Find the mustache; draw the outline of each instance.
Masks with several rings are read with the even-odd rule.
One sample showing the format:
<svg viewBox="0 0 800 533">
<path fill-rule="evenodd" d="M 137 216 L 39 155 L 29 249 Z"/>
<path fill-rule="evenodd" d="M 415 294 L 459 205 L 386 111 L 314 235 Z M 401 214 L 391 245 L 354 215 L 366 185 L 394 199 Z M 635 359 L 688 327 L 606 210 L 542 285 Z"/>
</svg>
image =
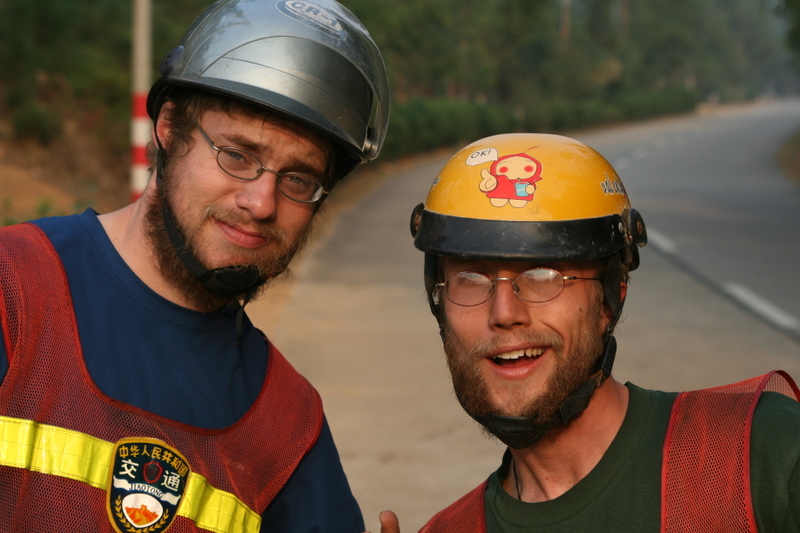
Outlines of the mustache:
<svg viewBox="0 0 800 533">
<path fill-rule="evenodd" d="M 246 227 L 250 230 L 254 230 L 260 237 L 269 242 L 274 242 L 282 247 L 286 244 L 287 236 L 286 231 L 278 227 L 273 222 L 258 221 L 254 221 L 243 216 L 239 212 L 226 209 L 216 205 L 207 205 L 204 211 L 202 220 L 207 220 L 213 218 L 232 226 L 239 226 Z"/>
</svg>

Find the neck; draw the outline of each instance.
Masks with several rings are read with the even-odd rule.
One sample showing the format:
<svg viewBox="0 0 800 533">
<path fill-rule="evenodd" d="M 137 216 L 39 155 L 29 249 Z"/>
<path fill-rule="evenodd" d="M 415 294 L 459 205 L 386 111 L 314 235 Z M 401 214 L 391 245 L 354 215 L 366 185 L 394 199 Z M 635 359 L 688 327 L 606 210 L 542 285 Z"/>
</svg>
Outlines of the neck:
<svg viewBox="0 0 800 533">
<path fill-rule="evenodd" d="M 116 211 L 100 215 L 99 219 L 111 242 L 124 261 L 140 280 L 159 295 L 176 304 L 185 307 L 194 308 L 191 303 L 184 297 L 183 293 L 173 286 L 161 273 L 153 246 L 147 234 L 147 225 L 145 220 L 147 209 L 151 196 L 155 192 L 150 186 L 153 180 L 151 178 L 151 183 L 138 200 Z"/>
<path fill-rule="evenodd" d="M 595 392 L 586 410 L 561 431 L 551 436 L 547 435 L 531 447 L 523 449 L 510 449 L 512 456 L 512 465 L 503 483 L 505 490 L 515 498 L 519 487 L 519 499 L 528 502 L 548 501 L 561 496 L 589 474 L 607 451 L 623 422 L 628 405 L 628 389 L 610 376 Z"/>
</svg>

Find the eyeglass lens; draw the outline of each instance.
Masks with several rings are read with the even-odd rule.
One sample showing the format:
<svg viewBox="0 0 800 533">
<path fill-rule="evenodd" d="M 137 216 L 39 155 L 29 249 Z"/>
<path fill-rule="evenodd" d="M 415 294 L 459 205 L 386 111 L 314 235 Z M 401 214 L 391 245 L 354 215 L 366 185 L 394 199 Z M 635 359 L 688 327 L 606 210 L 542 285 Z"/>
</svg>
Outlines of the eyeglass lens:
<svg viewBox="0 0 800 533">
<path fill-rule="evenodd" d="M 252 154 L 246 151 L 229 147 L 218 150 L 218 162 L 221 168 L 232 176 L 242 179 L 253 179 L 259 176 L 265 170 L 276 174 L 281 192 L 291 198 L 302 201 L 311 201 L 319 198 L 322 186 L 319 182 L 310 177 L 300 174 L 291 173 L 285 174 L 272 171 L 263 167 L 260 161 Z"/>
<path fill-rule="evenodd" d="M 526 302 L 539 303 L 551 300 L 558 296 L 562 290 L 564 285 L 563 276 L 558 271 L 544 268 L 537 268 L 522 272 L 515 277 L 513 281 L 506 278 L 500 278 L 493 280 L 480 273 L 472 272 L 460 272 L 449 277 L 444 284 L 445 296 L 457 305 L 468 306 L 478 305 L 493 297 L 496 283 L 500 281 L 511 281 L 518 297 Z"/>
<path fill-rule="evenodd" d="M 218 152 L 218 163 L 225 171 L 231 173 L 237 177 L 241 177 L 251 179 L 254 175 L 258 175 L 258 170 L 262 166 L 260 161 L 256 159 L 254 155 L 246 151 L 232 148 L 221 148 Z"/>
<path fill-rule="evenodd" d="M 247 150 L 231 147 L 217 147 L 201 127 L 197 124 L 198 128 L 203 136 L 217 153 L 217 162 L 221 169 L 233 177 L 245 180 L 253 180 L 258 178 L 265 170 L 275 174 L 277 178 L 278 188 L 280 192 L 291 199 L 302 202 L 313 202 L 319 199 L 325 192 L 321 183 L 312 177 L 295 173 L 280 173 L 265 168 L 259 158 Z"/>
</svg>

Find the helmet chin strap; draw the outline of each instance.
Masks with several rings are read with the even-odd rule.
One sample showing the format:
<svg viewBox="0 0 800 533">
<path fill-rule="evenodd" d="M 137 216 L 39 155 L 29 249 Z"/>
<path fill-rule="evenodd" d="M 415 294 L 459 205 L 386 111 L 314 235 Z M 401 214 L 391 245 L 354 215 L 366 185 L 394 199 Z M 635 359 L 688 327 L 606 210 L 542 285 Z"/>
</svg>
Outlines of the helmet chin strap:
<svg viewBox="0 0 800 533">
<path fill-rule="evenodd" d="M 595 389 L 610 375 L 616 352 L 616 340 L 612 335 L 608 334 L 605 341 L 604 351 L 591 377 L 569 395 L 561 405 L 558 414 L 545 423 L 538 423 L 534 416 L 524 417 L 512 417 L 493 414 L 475 415 L 470 415 L 491 433 L 509 447 L 516 449 L 522 449 L 531 446 L 543 437 L 550 429 L 558 424 L 566 424 L 577 415 L 585 410 Z"/>
</svg>

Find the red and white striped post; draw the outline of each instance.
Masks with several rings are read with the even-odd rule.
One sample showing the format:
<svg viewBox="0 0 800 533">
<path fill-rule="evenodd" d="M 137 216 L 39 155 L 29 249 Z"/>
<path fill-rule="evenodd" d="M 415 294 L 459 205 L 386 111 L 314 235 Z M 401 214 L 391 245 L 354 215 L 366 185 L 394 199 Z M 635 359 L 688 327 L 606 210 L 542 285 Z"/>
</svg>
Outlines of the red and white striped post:
<svg viewBox="0 0 800 533">
<path fill-rule="evenodd" d="M 151 82 L 151 5 L 150 0 L 134 0 L 133 11 L 133 20 L 132 85 L 131 158 L 131 170 L 130 177 L 131 197 L 134 202 L 141 196 L 149 177 L 146 149 L 151 134 L 152 122 L 148 116 L 146 108 L 146 101 Z"/>
</svg>

